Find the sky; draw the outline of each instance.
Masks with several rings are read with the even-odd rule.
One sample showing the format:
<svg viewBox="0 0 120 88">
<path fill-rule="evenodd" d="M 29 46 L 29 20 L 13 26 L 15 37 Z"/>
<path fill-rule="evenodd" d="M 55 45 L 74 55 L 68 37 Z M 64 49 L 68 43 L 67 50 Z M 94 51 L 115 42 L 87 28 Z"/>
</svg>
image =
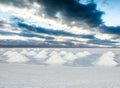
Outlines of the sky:
<svg viewBox="0 0 120 88">
<path fill-rule="evenodd" d="M 119 13 L 120 7 L 119 9 L 120 5 L 119 7 L 120 0 L 93 0 L 97 5 L 97 9 L 105 12 L 105 13 L 102 17 L 103 22 L 104 20 L 105 25 L 110 26 L 119 26 L 120 24 L 120 20 L 119 16 L 120 12 Z M 88 3 L 88 1 L 93 1 L 91 0 L 81 0 L 80 2 L 84 4 Z"/>
<path fill-rule="evenodd" d="M 83 48 L 87 47 L 85 48 L 92 47 L 90 48 L 103 47 L 120 47 L 120 35 L 119 37 L 120 31 L 119 5 L 120 1 L 118 0 L 24 0 L 20 1 L 16 0 L 9 1 L 11 0 L 0 0 L 0 47 L 5 46 L 5 47 L 9 46 L 11 47 L 18 46 L 45 47 L 58 47 Z"/>
</svg>

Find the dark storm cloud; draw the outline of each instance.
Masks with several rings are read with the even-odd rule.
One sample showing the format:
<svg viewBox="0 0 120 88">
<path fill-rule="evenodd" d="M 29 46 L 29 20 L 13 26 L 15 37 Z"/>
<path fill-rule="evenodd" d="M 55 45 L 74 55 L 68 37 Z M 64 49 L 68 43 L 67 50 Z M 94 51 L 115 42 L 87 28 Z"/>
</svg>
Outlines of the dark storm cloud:
<svg viewBox="0 0 120 88">
<path fill-rule="evenodd" d="M 69 36 L 74 37 L 83 38 L 94 39 L 94 35 L 90 34 L 92 35 L 89 35 L 85 34 L 87 35 L 83 34 L 73 34 L 73 33 L 62 30 L 54 30 L 40 27 L 38 27 L 34 25 L 30 25 L 23 22 L 19 22 L 17 23 L 18 27 L 26 29 L 30 31 L 37 32 L 38 33 L 42 33 L 51 35 L 60 36 Z"/>
<path fill-rule="evenodd" d="M 54 30 L 45 28 L 38 26 L 40 27 L 38 27 L 34 25 L 28 24 L 24 22 L 24 19 L 16 17 L 12 17 L 11 20 L 15 26 L 16 23 L 16 27 L 23 28 L 27 30 L 32 31 L 38 33 L 42 33 L 50 35 L 61 36 L 68 36 L 81 38 L 94 39 L 95 38 L 93 34 L 75 34 L 67 31 L 61 30 L 56 30 L 58 29 Z M 28 32 L 28 34 L 26 34 L 27 37 L 28 35 L 29 34 L 29 36 L 31 36 L 32 37 L 33 36 L 38 36 L 36 35 L 30 34 L 32 35 L 30 35 Z M 25 36 L 25 34 L 23 35 Z"/>
<path fill-rule="evenodd" d="M 61 48 L 77 48 L 82 47 L 80 48 L 85 48 L 88 47 L 86 48 L 93 47 L 87 44 L 74 44 L 73 42 L 69 41 L 55 41 L 45 40 L 44 43 L 45 41 L 48 45 L 47 44 L 48 47 Z M 95 47 L 95 46 L 94 45 L 94 47 Z"/>
<path fill-rule="evenodd" d="M 114 34 L 119 35 L 120 35 L 120 26 L 115 26 L 117 27 L 111 26 L 104 26 L 102 27 L 101 27 L 100 31 L 104 33 Z"/>
<path fill-rule="evenodd" d="M 32 4 L 33 2 L 37 2 L 40 5 L 42 5 L 44 14 L 49 17 L 52 18 L 56 18 L 57 11 L 58 12 L 60 12 L 62 16 L 62 20 L 66 22 L 66 23 L 68 22 L 70 26 L 70 23 L 73 21 L 80 23 L 79 22 L 83 23 L 82 22 L 88 23 L 89 26 L 95 27 L 100 25 L 101 23 L 102 25 L 101 14 L 102 16 L 103 12 L 97 10 L 96 8 L 96 4 L 94 3 L 89 4 L 85 5 L 78 2 L 80 0 L 11 0 L 13 1 L 7 0 L 0 0 L 0 4 L 1 3 L 7 4 L 19 7 L 27 7 L 32 8 Z"/>
<path fill-rule="evenodd" d="M 13 1 L 9 0 L 0 0 L 0 3 L 5 4 L 16 6 L 21 8 L 25 7 L 32 8 L 32 4 L 35 2 L 38 3 L 38 4 L 43 6 L 43 13 L 49 17 L 52 18 L 56 18 L 57 11 L 58 12 L 60 12 L 63 17 L 62 19 L 67 23 L 69 23 L 70 26 L 71 24 L 72 21 L 80 23 L 83 22 L 83 23 L 85 22 L 89 24 L 87 25 L 94 27 L 98 26 L 105 23 L 102 22 L 102 21 L 101 17 L 103 13 L 103 12 L 96 9 L 96 7 L 97 7 L 95 3 L 83 4 L 77 2 L 80 0 L 11 0 Z M 120 28 L 119 26 L 115 27 L 102 26 L 100 32 L 114 34 L 120 34 Z M 82 25 L 78 25 L 76 26 L 80 26 Z M 1 22 L 0 25 L 2 25 Z M 39 9 L 38 12 L 39 14 Z M 16 20 L 18 19 L 13 19 Z M 69 33 L 68 35 L 70 35 Z"/>
<path fill-rule="evenodd" d="M 19 40 L 14 40 L 10 39 L 12 40 L 6 39 L 8 40 L 0 40 L 0 47 L 4 46 L 9 47 L 9 46 L 12 47 L 12 46 L 17 47 L 22 47 L 20 46 L 25 47 L 30 47 L 31 46 L 32 47 L 37 46 L 35 47 L 39 46 L 43 47 L 49 45 L 43 42 L 39 41 L 38 41 L 31 39 L 29 41 Z"/>
<path fill-rule="evenodd" d="M 5 27 L 5 25 L 9 24 L 5 21 L 1 20 L 0 21 L 0 28 Z"/>
<path fill-rule="evenodd" d="M 86 43 L 90 44 L 94 44 L 101 45 L 111 46 L 114 47 L 116 43 L 119 43 L 114 41 L 108 40 L 104 40 L 96 39 L 92 39 L 94 40 L 90 40 Z"/>
<path fill-rule="evenodd" d="M 39 4 L 40 3 L 44 6 L 44 10 L 48 16 L 52 17 L 56 17 L 57 12 L 60 12 L 61 13 L 63 17 L 66 17 L 63 19 L 70 21 L 76 21 L 83 22 L 81 21 L 88 23 L 90 26 L 95 27 L 100 25 L 101 23 L 102 25 L 101 14 L 102 16 L 103 12 L 97 10 L 96 8 L 96 4 L 95 3 L 91 3 L 86 5 L 84 5 L 83 4 L 76 2 L 80 0 L 38 0 Z"/>
<path fill-rule="evenodd" d="M 86 27 L 85 30 L 95 31 L 91 29 L 94 27 L 96 27 L 96 28 L 99 32 L 109 34 L 113 34 L 117 35 L 116 38 L 119 39 L 120 31 L 120 26 L 115 27 L 103 26 L 104 24 L 101 18 L 103 12 L 96 9 L 97 7 L 95 3 L 90 3 L 83 5 L 85 4 L 78 3 L 79 0 L 0 0 L 0 4 L 4 4 L 17 7 L 22 9 L 25 8 L 29 8 L 28 10 L 31 8 L 33 8 L 33 4 L 34 2 L 38 3 L 38 5 L 42 6 L 42 12 L 40 7 L 40 9 L 36 8 L 37 13 L 41 14 L 41 13 L 45 15 L 47 18 L 51 18 L 47 20 L 56 20 L 56 22 L 60 20 L 61 21 L 62 19 L 63 23 L 64 23 L 71 27 L 73 24 L 71 23 L 73 22 L 77 23 L 74 26 L 80 27 L 78 26 L 85 27 Z M 18 17 L 17 17 L 10 18 L 10 22 L 11 21 L 9 25 L 16 29 L 19 28 L 22 30 L 21 33 L 17 33 L 4 31 L 0 31 L 0 35 L 16 35 L 25 37 L 35 37 L 39 38 L 46 39 L 44 42 L 38 41 L 33 40 L 32 38 L 28 41 L 19 40 L 8 40 L 10 39 L 4 40 L 0 39 L 0 45 L 5 45 L 3 44 L 10 45 L 32 45 L 36 46 L 38 45 L 42 47 L 102 47 L 99 45 L 115 47 L 118 42 L 111 41 L 112 39 L 112 38 L 109 40 L 102 40 L 95 38 L 93 34 L 85 35 L 86 34 L 75 34 L 71 32 L 63 30 L 54 30 L 45 28 L 38 26 L 27 23 L 27 21 L 23 21 L 25 20 Z M 64 36 L 80 38 L 85 38 L 90 40 L 88 41 L 86 41 L 84 45 L 83 42 L 79 41 L 78 42 L 80 43 L 76 44 L 73 42 L 77 42 L 77 38 L 76 41 L 72 40 L 58 41 L 54 39 L 56 38 L 51 37 L 51 35 L 58 36 Z M 0 25 L 1 27 L 5 25 L 3 24 L 8 24 L 1 21 L 0 20 Z M 90 28 L 85 26 L 81 24 L 84 23 L 90 26 Z M 60 13 L 60 17 L 56 16 L 57 13 Z M 48 34 L 48 36 L 44 36 L 44 34 Z M 31 13 L 32 14 L 36 15 L 37 14 Z M 41 16 L 40 14 L 39 16 Z M 79 31 L 79 28 L 78 29 Z M 93 45 L 90 45 L 91 44 Z"/>
<path fill-rule="evenodd" d="M 3 27 L 4 23 L 4 22 L 0 20 L 0 27 Z"/>
<path fill-rule="evenodd" d="M 76 48 L 80 47 L 84 48 L 89 47 L 93 47 L 86 44 L 82 44 L 76 45 L 70 41 L 62 42 L 58 41 L 54 41 L 46 40 L 44 42 L 42 41 L 38 41 L 31 39 L 28 40 L 30 41 L 18 40 L 14 40 L 10 39 L 12 40 L 6 39 L 8 40 L 0 40 L 0 47 L 13 47 L 11 46 L 16 47 L 32 47 L 30 48 L 35 47 L 49 48 L 53 48 L 51 47 L 56 48 Z"/>
<path fill-rule="evenodd" d="M 16 35 L 18 33 L 9 32 L 0 30 L 0 35 L 9 35 L 7 34 L 12 35 Z"/>
<path fill-rule="evenodd" d="M 5 36 L 10 35 L 16 35 L 26 37 L 32 37 L 30 38 L 34 37 L 47 39 L 55 39 L 53 37 L 40 35 L 39 33 L 39 35 L 31 33 L 25 32 L 24 31 L 19 33 L 12 32 L 4 31 L 0 30 L 0 35 L 7 35 Z"/>
<path fill-rule="evenodd" d="M 49 39 L 50 40 L 51 38 L 51 40 L 54 39 L 53 37 L 40 35 L 39 33 L 39 35 L 32 33 L 25 32 L 21 32 L 20 34 L 19 32 L 19 36 L 32 37 L 42 38 Z"/>
</svg>

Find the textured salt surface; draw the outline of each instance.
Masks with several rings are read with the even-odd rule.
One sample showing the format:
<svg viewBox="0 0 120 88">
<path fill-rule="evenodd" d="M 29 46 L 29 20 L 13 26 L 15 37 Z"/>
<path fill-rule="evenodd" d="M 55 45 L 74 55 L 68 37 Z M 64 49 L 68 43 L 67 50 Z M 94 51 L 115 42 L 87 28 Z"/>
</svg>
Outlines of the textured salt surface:
<svg viewBox="0 0 120 88">
<path fill-rule="evenodd" d="M 120 86 L 120 68 L 110 67 L 74 67 L 56 66 L 44 66 L 34 65 L 30 65 L 6 64 L 0 64 L 0 88 L 119 88 Z"/>
</svg>

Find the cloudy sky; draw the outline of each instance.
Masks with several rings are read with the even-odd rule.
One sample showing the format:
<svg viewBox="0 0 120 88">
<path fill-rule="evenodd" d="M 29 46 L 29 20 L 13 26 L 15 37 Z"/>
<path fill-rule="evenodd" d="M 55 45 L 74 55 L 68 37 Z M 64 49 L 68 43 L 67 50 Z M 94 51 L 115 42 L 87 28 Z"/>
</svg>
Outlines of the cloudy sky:
<svg viewBox="0 0 120 88">
<path fill-rule="evenodd" d="M 50 47 L 101 47 L 120 47 L 120 38 L 119 34 L 120 34 L 120 22 L 119 13 L 120 15 L 119 9 L 120 11 L 119 5 L 120 1 L 118 0 L 11 0 L 0 0 L 0 46 L 29 46 Z"/>
</svg>

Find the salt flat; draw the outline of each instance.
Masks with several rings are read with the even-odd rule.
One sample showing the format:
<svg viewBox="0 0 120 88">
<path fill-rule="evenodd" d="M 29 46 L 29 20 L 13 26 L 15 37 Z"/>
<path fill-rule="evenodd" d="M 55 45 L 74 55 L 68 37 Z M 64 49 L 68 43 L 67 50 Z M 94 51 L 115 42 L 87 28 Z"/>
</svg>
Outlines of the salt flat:
<svg viewBox="0 0 120 88">
<path fill-rule="evenodd" d="M 61 66 L 43 66 L 37 65 L 19 64 L 0 64 L 0 88 L 119 88 L 120 86 L 120 68 L 118 67 L 79 67 Z"/>
</svg>

